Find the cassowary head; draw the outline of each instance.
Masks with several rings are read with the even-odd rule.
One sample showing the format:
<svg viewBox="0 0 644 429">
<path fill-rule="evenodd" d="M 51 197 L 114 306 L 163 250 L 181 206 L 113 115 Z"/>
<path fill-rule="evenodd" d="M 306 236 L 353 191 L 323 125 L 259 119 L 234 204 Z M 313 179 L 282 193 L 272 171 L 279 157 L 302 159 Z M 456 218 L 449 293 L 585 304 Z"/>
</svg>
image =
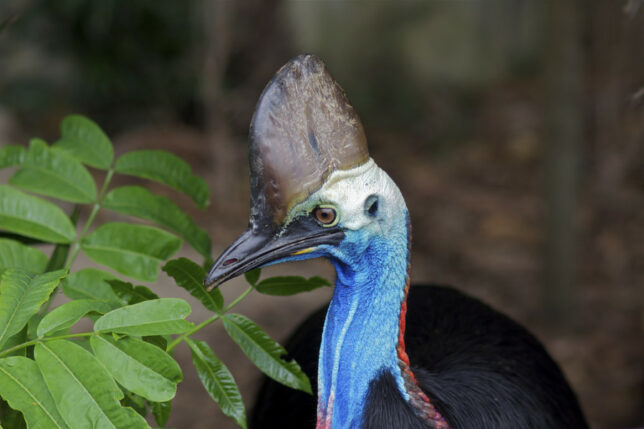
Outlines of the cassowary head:
<svg viewBox="0 0 644 429">
<path fill-rule="evenodd" d="M 300 55 L 280 69 L 262 93 L 251 124 L 249 153 L 251 192 L 251 210 L 249 228 L 216 261 L 205 279 L 205 285 L 211 287 L 257 267 L 288 261 L 320 257 L 326 257 L 337 263 L 349 265 L 372 244 L 401 235 L 400 225 L 406 223 L 406 209 L 403 198 L 393 181 L 369 157 L 364 130 L 358 117 L 342 89 L 331 76 L 320 59 L 311 55 Z"/>
</svg>

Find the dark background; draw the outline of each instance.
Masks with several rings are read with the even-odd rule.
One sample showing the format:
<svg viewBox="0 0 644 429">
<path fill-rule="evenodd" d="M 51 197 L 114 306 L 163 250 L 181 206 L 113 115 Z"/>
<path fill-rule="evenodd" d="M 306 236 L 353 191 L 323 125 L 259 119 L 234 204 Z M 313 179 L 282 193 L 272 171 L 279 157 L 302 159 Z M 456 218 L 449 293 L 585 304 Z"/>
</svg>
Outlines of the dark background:
<svg viewBox="0 0 644 429">
<path fill-rule="evenodd" d="M 454 1 L 161 1 L 1 0 L 0 5 L 0 144 L 27 142 L 33 135 L 55 141 L 62 116 L 79 112 L 96 120 L 113 139 L 117 153 L 140 148 L 162 148 L 184 157 L 211 186 L 213 206 L 202 212 L 177 197 L 212 237 L 215 256 L 246 227 L 248 192 L 246 136 L 254 105 L 264 85 L 284 62 L 300 53 L 315 53 L 324 59 L 362 117 L 373 157 L 400 185 L 411 212 L 414 237 L 413 280 L 448 283 L 481 298 L 525 324 L 541 338 L 566 371 L 594 428 L 644 427 L 644 3 L 640 0 L 547 1 L 529 0 Z M 330 296 L 328 290 L 291 298 L 269 298 L 253 295 L 239 308 L 280 340 L 310 311 Z M 201 387 L 189 365 L 183 365 L 186 379 L 180 388 L 170 425 L 180 428 L 232 427 Z M 216 326 L 203 335 L 232 369 L 250 406 L 260 376 Z M 326 263 L 310 262 L 267 269 L 269 274 L 334 275 Z M 165 295 L 182 295 L 164 278 L 155 287 Z M 229 298 L 242 290 L 234 283 L 223 288 Z M 184 362 L 190 354 L 180 347 L 176 356 Z"/>
</svg>

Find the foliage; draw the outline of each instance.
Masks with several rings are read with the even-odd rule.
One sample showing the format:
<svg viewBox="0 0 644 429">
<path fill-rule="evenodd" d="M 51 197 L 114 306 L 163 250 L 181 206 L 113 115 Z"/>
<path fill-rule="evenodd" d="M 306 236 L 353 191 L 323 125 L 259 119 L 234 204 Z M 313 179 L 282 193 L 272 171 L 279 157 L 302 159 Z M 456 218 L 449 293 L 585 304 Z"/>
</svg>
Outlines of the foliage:
<svg viewBox="0 0 644 429">
<path fill-rule="evenodd" d="M 90 427 L 147 428 L 148 410 L 158 426 L 166 426 L 182 371 L 172 356 L 173 349 L 184 341 L 191 351 L 194 365 L 207 392 L 239 426 L 246 428 L 245 408 L 233 376 L 207 343 L 190 338 L 193 334 L 220 319 L 229 335 L 260 370 L 288 386 L 311 393 L 310 382 L 296 362 L 282 359 L 286 351 L 249 318 L 228 312 L 253 290 L 272 295 L 288 295 L 330 285 L 322 278 L 277 277 L 260 281 L 259 269 L 246 274 L 250 287 L 227 305 L 219 290 L 206 291 L 202 283 L 206 273 L 201 265 L 182 257 L 168 261 L 186 241 L 208 262 L 210 255 L 210 237 L 172 201 L 138 186 L 109 187 L 115 174 L 124 174 L 154 180 L 189 195 L 202 209 L 208 204 L 209 194 L 205 181 L 193 174 L 188 164 L 170 153 L 159 151 L 134 151 L 115 159 L 111 141 L 94 122 L 76 114 L 63 119 L 60 139 L 52 145 L 34 138 L 28 148 L 8 145 L 0 149 L 0 168 L 16 168 L 8 184 L 0 184 L 0 398 L 0 428 L 85 428 Z M 163 262 L 163 270 L 214 315 L 196 325 L 186 320 L 192 309 L 189 303 L 179 298 L 161 298 L 148 287 L 131 283 L 118 276 L 154 283 Z M 94 223 L 100 211 L 105 209 L 144 220 L 157 226 L 118 222 Z M 93 261 L 114 271 L 119 275 L 98 268 L 73 269 L 73 263 L 80 252 Z M 93 330 L 83 333 L 73 327 L 83 318 L 93 322 Z M 75 204 L 69 215 L 68 209 L 34 194 Z M 52 309 L 51 304 L 60 291 L 68 300 Z M 38 248 L 49 243 L 56 245 L 50 255 Z M 100 188 L 93 177 L 104 176 Z M 88 215 L 78 222 L 79 212 Z"/>
</svg>

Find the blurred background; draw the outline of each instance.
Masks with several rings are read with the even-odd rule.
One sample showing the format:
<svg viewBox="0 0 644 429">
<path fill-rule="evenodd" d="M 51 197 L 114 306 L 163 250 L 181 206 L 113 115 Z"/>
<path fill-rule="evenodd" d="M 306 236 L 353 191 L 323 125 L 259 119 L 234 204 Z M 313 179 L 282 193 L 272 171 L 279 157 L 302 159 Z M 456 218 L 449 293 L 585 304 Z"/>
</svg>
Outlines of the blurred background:
<svg viewBox="0 0 644 429">
<path fill-rule="evenodd" d="M 411 211 L 414 235 L 412 269 L 413 281 L 450 284 L 495 306 L 526 325 L 542 339 L 561 366 L 577 392 L 593 428 L 621 428 L 644 426 L 644 0 L 537 1 L 533 0 L 449 1 L 303 1 L 261 0 L 233 1 L 1 0 L 0 5 L 0 144 L 25 143 L 34 135 L 50 141 L 57 139 L 60 120 L 69 113 L 83 113 L 98 122 L 113 140 L 117 153 L 140 148 L 164 148 L 186 159 L 211 187 L 213 204 L 203 212 L 173 193 L 212 237 L 214 257 L 246 228 L 248 211 L 247 132 L 254 106 L 265 84 L 282 64 L 301 52 L 319 55 L 349 95 L 364 123 L 373 159 L 392 176 L 402 190 Z M 331 297 L 329 289 L 286 299 L 252 295 L 238 307 L 280 341 L 309 313 Z M 234 428 L 201 387 L 192 367 L 187 363 L 169 426 L 180 428 Z M 234 374 L 250 407 L 261 376 L 227 337 L 219 325 L 202 334 Z M 267 269 L 264 274 L 334 275 L 326 262 L 313 261 Z M 164 296 L 187 296 L 162 273 L 159 283 L 150 286 Z M 238 280 L 222 287 L 227 298 L 240 293 L 243 281 Z M 178 348 L 176 357 L 186 364 L 190 358 L 187 348 Z M 167 189 L 150 185 L 158 193 L 171 193 Z M 196 311 L 194 321 L 208 316 Z M 187 248 L 182 254 L 198 260 Z"/>
</svg>

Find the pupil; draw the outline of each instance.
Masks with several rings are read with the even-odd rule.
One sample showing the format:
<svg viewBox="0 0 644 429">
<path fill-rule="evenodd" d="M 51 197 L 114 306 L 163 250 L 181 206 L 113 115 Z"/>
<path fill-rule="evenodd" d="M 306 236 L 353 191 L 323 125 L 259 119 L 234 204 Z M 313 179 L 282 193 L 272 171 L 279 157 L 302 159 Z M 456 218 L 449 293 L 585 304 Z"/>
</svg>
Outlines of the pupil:
<svg viewBox="0 0 644 429">
<path fill-rule="evenodd" d="M 318 221 L 324 224 L 330 224 L 335 218 L 335 213 L 333 209 L 327 208 L 318 208 L 315 212 L 315 216 L 317 217 Z"/>
</svg>

